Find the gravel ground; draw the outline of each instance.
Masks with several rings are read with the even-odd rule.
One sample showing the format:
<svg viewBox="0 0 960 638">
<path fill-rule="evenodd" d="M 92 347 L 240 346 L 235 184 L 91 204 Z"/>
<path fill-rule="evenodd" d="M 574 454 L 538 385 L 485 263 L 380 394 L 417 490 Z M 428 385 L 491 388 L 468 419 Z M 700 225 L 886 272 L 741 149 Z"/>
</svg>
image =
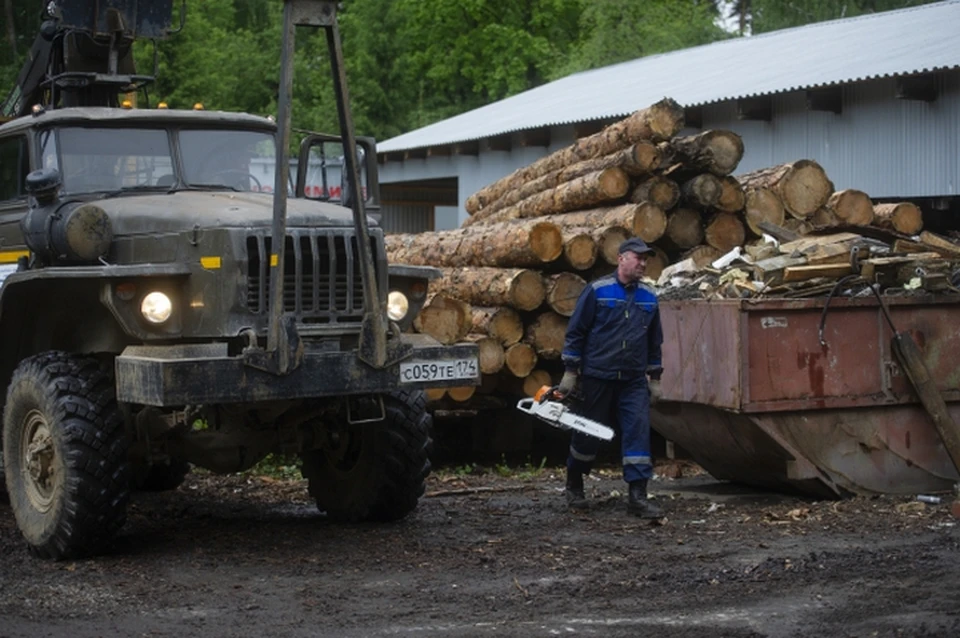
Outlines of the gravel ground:
<svg viewBox="0 0 960 638">
<path fill-rule="evenodd" d="M 553 636 L 558 635 L 696 637 L 960 636 L 960 532 L 947 504 L 929 505 L 900 497 L 859 498 L 822 503 L 721 484 L 687 466 L 659 468 L 664 474 L 683 478 L 656 480 L 654 488 L 668 518 L 655 525 L 625 515 L 623 485 L 615 471 L 601 471 L 587 482 L 593 508 L 573 513 L 563 505 L 560 471 L 549 469 L 504 477 L 496 471 L 435 474 L 417 510 L 402 522 L 389 525 L 347 525 L 328 522 L 308 501 L 304 482 L 240 476 L 216 477 L 196 472 L 175 492 L 135 495 L 126 526 L 108 554 L 82 561 L 47 562 L 31 558 L 21 540 L 8 504 L 0 494 L 0 636 L 175 636 L 179 638 L 227 636 Z"/>
</svg>

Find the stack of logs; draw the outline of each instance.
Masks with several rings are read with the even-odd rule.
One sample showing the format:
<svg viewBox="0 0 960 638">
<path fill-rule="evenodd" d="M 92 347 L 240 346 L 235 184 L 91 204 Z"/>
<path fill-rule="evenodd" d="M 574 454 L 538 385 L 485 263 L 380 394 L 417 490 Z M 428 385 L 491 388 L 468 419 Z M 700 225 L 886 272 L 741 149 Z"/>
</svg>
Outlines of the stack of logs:
<svg viewBox="0 0 960 638">
<path fill-rule="evenodd" d="M 470 216 L 460 229 L 408 235 L 388 235 L 386 241 L 389 262 L 441 267 L 443 278 L 430 284 L 433 295 L 415 321 L 415 329 L 448 344 L 467 339 L 479 344 L 483 385 L 446 391 L 452 401 L 509 405 L 516 395 L 532 395 L 540 386 L 554 383 L 562 371 L 560 360 L 567 320 L 585 283 L 615 270 L 618 245 L 628 237 L 639 236 L 655 250 L 646 271 L 655 282 L 670 264 L 685 263 L 687 272 L 708 267 L 730 251 L 763 244 L 765 229 L 775 229 L 781 237 L 798 237 L 824 227 L 873 225 L 908 238 L 922 230 L 920 209 L 909 203 L 874 205 L 864 192 L 835 189 L 819 164 L 808 159 L 732 177 L 745 149 L 740 137 L 731 131 L 709 130 L 693 136 L 676 136 L 683 126 L 683 109 L 669 97 L 524 167 L 473 194 L 465 203 Z M 429 398 L 439 400 L 445 393 L 436 391 Z"/>
</svg>

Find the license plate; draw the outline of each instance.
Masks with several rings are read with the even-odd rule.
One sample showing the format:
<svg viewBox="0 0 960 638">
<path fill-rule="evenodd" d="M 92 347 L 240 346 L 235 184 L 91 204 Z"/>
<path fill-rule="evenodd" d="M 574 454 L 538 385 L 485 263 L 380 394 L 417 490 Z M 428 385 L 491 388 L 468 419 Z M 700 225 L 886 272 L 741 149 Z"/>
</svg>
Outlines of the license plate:
<svg viewBox="0 0 960 638">
<path fill-rule="evenodd" d="M 479 376 L 478 360 L 474 358 L 465 359 L 413 362 L 400 363 L 400 383 L 412 383 L 469 379 L 473 379 Z"/>
</svg>

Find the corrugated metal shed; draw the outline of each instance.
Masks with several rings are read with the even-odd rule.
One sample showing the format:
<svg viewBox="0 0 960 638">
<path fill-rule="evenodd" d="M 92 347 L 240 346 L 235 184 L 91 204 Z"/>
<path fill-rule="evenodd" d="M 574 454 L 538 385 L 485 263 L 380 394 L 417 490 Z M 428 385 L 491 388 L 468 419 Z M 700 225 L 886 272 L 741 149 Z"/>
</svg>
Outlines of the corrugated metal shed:
<svg viewBox="0 0 960 638">
<path fill-rule="evenodd" d="M 952 0 L 908 9 L 832 21 L 750 37 L 738 38 L 578 73 L 500 101 L 379 143 L 378 153 L 408 150 L 475 140 L 515 131 L 562 124 L 623 117 L 668 95 L 687 107 L 746 97 L 897 75 L 904 75 L 960 67 L 960 39 L 956 36 L 960 21 L 960 0 Z"/>
</svg>

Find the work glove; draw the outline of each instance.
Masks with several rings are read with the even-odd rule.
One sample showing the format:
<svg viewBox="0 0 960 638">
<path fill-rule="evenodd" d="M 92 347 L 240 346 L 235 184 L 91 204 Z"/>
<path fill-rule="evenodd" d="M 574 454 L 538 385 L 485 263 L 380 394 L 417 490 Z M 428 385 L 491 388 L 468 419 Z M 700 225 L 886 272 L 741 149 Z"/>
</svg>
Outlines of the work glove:
<svg viewBox="0 0 960 638">
<path fill-rule="evenodd" d="M 561 400 L 567 397 L 575 388 L 578 378 L 578 373 L 573 370 L 566 370 L 564 373 L 560 383 L 556 389 L 556 394 Z"/>
<path fill-rule="evenodd" d="M 661 387 L 661 383 L 659 379 L 650 379 L 648 385 L 650 396 L 650 405 L 656 405 L 660 401 L 662 394 Z"/>
</svg>

